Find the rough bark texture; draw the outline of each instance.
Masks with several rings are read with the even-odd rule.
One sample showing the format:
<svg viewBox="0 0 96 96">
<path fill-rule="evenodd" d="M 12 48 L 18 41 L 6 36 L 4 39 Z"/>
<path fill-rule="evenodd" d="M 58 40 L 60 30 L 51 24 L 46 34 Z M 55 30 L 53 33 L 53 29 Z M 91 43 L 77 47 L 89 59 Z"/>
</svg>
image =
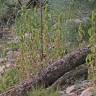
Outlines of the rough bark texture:
<svg viewBox="0 0 96 96">
<path fill-rule="evenodd" d="M 49 66 L 45 69 L 38 73 L 33 79 L 31 78 L 27 80 L 26 80 L 22 83 L 15 87 L 11 89 L 7 92 L 0 95 L 1 96 L 26 96 L 27 91 L 28 91 L 34 87 L 40 86 L 44 86 L 45 88 L 53 84 L 56 80 L 62 76 L 67 72 L 80 65 L 85 63 L 85 61 L 86 57 L 89 52 L 89 49 L 87 48 L 82 48 L 84 49 L 79 49 L 75 51 L 71 52 L 73 53 L 68 54 L 62 59 L 61 59 L 56 62 L 55 62 Z"/>
<path fill-rule="evenodd" d="M 54 83 L 47 89 L 52 89 L 50 88 L 54 89 L 52 88 L 57 89 L 57 88 L 62 89 L 66 88 L 71 85 L 72 85 L 78 81 L 82 80 L 86 80 L 88 75 L 88 67 L 84 66 L 81 66 L 77 68 L 66 73 L 62 76 Z"/>
</svg>

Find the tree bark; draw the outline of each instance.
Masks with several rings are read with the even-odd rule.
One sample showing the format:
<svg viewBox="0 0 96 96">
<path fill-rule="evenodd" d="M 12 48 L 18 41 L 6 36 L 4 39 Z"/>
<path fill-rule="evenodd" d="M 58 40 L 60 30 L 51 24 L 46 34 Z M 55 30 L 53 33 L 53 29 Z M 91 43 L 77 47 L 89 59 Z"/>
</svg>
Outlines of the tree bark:
<svg viewBox="0 0 96 96">
<path fill-rule="evenodd" d="M 54 89 L 58 89 L 56 88 L 60 89 L 64 89 L 63 90 L 69 86 L 74 85 L 72 84 L 76 84 L 74 83 L 81 80 L 85 80 L 89 78 L 87 78 L 88 76 L 88 67 L 84 66 L 79 66 L 79 67 L 66 73 L 62 76 L 54 83 L 47 89 L 52 89 L 50 88 Z"/>
<path fill-rule="evenodd" d="M 34 78 L 29 78 L 31 79 L 26 80 L 17 86 L 2 94 L 0 96 L 26 96 L 27 92 L 28 91 L 33 88 L 40 87 L 44 86 L 42 87 L 46 88 L 51 85 L 59 78 L 65 74 L 67 72 L 82 64 L 86 63 L 85 62 L 86 57 L 90 51 L 88 48 L 81 48 L 83 49 L 79 49 L 70 53 L 65 56 L 64 57 L 64 58 L 57 61 L 50 65 L 46 68 L 40 72 L 36 75 L 35 74 Z"/>
</svg>

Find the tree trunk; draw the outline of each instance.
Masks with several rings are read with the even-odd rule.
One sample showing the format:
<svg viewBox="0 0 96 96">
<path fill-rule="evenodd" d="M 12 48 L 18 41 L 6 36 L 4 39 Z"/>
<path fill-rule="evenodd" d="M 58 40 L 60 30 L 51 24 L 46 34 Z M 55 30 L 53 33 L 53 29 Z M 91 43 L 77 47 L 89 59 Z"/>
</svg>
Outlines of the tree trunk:
<svg viewBox="0 0 96 96">
<path fill-rule="evenodd" d="M 38 87 L 42 87 L 42 86 L 46 88 L 51 85 L 59 78 L 65 74 L 67 72 L 71 70 L 80 65 L 85 63 L 86 56 L 87 56 L 90 50 L 87 48 L 82 48 L 84 49 L 79 49 L 70 53 L 71 54 L 66 54 L 68 55 L 64 56 L 64 58 L 57 61 L 50 65 L 46 68 L 40 72 L 36 75 L 35 74 L 34 78 L 29 78 L 31 79 L 26 80 L 17 86 L 11 89 L 7 92 L 0 95 L 1 96 L 26 96 L 27 92 L 28 91 L 34 87 L 36 88 L 38 85 Z"/>
<path fill-rule="evenodd" d="M 54 89 L 53 88 L 55 89 L 60 88 L 58 89 L 63 89 L 67 88 L 67 87 L 72 85 L 76 83 L 75 82 L 82 80 L 85 80 L 89 78 L 87 78 L 88 76 L 88 67 L 84 66 L 79 66 L 79 67 L 66 73 L 62 76 L 54 83 L 47 89 L 52 89 L 50 88 Z"/>
</svg>

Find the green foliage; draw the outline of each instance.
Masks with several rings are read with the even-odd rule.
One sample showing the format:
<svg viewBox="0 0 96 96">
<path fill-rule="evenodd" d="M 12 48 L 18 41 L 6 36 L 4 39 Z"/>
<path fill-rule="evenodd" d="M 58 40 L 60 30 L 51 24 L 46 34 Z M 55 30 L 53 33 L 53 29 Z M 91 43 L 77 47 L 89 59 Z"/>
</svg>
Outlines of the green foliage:
<svg viewBox="0 0 96 96">
<path fill-rule="evenodd" d="M 67 18 L 63 18 L 66 16 L 62 12 L 59 14 L 58 15 L 54 13 L 55 14 L 51 13 L 56 11 L 52 10 L 54 11 L 50 11 L 49 7 L 47 4 L 45 7 L 45 10 L 43 10 L 42 23 L 41 21 L 40 14 L 40 10 L 38 9 L 29 9 L 29 10 L 24 7 L 23 6 L 20 12 L 19 11 L 20 17 L 17 16 L 16 21 L 16 32 L 19 37 L 20 37 L 19 48 L 21 52 L 21 54 L 18 61 L 17 62 L 18 68 L 20 71 L 20 73 L 23 73 L 21 77 L 24 75 L 24 78 L 22 79 L 26 78 L 26 72 L 29 77 L 30 70 L 34 71 L 33 72 L 33 73 L 37 71 L 39 67 L 45 67 L 51 61 L 52 63 L 55 59 L 62 58 L 63 55 L 64 57 L 65 51 L 69 46 L 67 46 L 67 43 L 68 41 L 65 34 L 69 30 L 64 31 L 63 25 L 64 23 L 64 21 L 66 26 L 66 22 L 64 20 Z M 43 60 L 39 59 L 41 58 L 41 46 L 43 46 Z M 70 17 L 67 17 L 71 19 L 71 17 L 72 16 L 68 15 Z M 41 23 L 43 28 L 41 30 Z M 41 36 L 43 41 L 41 43 Z M 41 35 L 41 31 L 42 31 L 42 35 Z M 71 33 L 67 34 L 68 35 Z M 68 50 L 69 52 L 69 49 Z"/>
<path fill-rule="evenodd" d="M 16 85 L 19 80 L 19 76 L 16 69 L 13 69 L 6 71 L 6 74 L 5 72 L 2 78 L 0 78 L 0 93 L 5 91 L 11 87 L 15 85 Z"/>
<path fill-rule="evenodd" d="M 39 69 L 41 69 L 41 67 L 45 67 L 50 61 L 52 62 L 56 59 L 60 58 L 65 55 L 65 51 L 67 48 L 67 42 L 65 42 L 66 44 L 65 46 L 64 41 L 66 41 L 65 36 L 63 32 L 63 26 L 62 26 L 64 22 L 63 21 L 63 13 L 62 13 L 59 15 L 54 14 L 50 12 L 48 5 L 46 5 L 45 8 L 45 10 L 43 10 L 43 18 L 42 22 L 41 22 L 40 18 L 40 14 L 39 9 L 29 9 L 29 10 L 24 7 L 23 6 L 20 12 L 19 11 L 20 17 L 17 16 L 16 23 L 16 32 L 17 34 L 20 38 L 19 47 L 21 54 L 17 61 L 17 65 L 20 72 L 24 78 L 22 78 L 22 79 L 26 78 L 26 74 L 28 78 L 30 74 L 30 70 L 32 70 L 31 72 L 35 73 Z M 41 44 L 43 47 L 43 60 L 39 59 L 41 58 Z M 43 42 L 41 42 L 41 31 L 42 31 L 42 38 Z M 43 28 L 41 29 L 41 23 Z"/>
<path fill-rule="evenodd" d="M 5 2 L 7 0 L 0 0 L 0 16 L 4 15 L 5 11 L 6 13 L 6 9 Z"/>
<path fill-rule="evenodd" d="M 30 70 L 34 71 L 33 72 L 37 71 L 33 68 L 38 65 L 38 50 L 36 49 L 40 49 L 40 39 L 39 35 L 40 29 L 40 19 L 38 17 L 38 12 L 37 14 L 36 9 L 32 10 L 29 9 L 28 11 L 25 7 L 23 7 L 20 12 L 21 17 L 20 15 L 20 17 L 16 19 L 16 32 L 17 34 L 20 38 L 19 47 L 21 54 L 17 61 L 17 66 L 19 71 L 21 71 L 18 73 L 22 74 L 20 78 L 24 79 L 25 77 L 26 79 L 26 74 L 28 78 L 29 76 Z"/>
<path fill-rule="evenodd" d="M 44 11 L 43 9 L 43 14 L 42 21 L 40 19 L 40 9 L 27 9 L 24 5 L 18 12 L 16 19 L 15 27 L 16 29 L 16 36 L 17 34 L 20 39 L 19 42 L 15 44 L 15 43 L 8 44 L 7 48 L 18 49 L 19 47 L 20 53 L 20 54 L 17 59 L 16 64 L 17 62 L 17 69 L 14 69 L 10 70 L 6 73 L 4 75 L 1 79 L 0 86 L 0 91 L 2 92 L 14 85 L 18 82 L 25 79 L 30 77 L 30 74 L 34 74 L 40 70 L 44 67 L 45 67 L 51 62 L 52 62 L 57 59 L 61 58 L 67 53 L 77 47 L 78 47 L 78 41 L 80 46 L 79 47 L 82 47 L 82 45 L 86 46 L 85 42 L 83 45 L 83 41 L 87 38 L 86 31 L 87 30 L 83 24 L 78 25 L 80 24 L 75 23 L 76 16 L 80 15 L 81 18 L 84 15 L 82 11 L 82 7 L 84 10 L 87 6 L 88 9 L 90 4 L 91 8 L 92 7 L 89 2 L 89 0 L 54 0 L 50 0 L 49 3 L 52 1 L 52 6 L 46 5 Z M 92 53 L 87 57 L 87 62 L 91 65 L 91 70 L 93 73 L 95 61 L 94 57 L 96 56 L 96 32 L 96 12 L 93 12 L 92 14 L 91 21 L 91 25 L 89 30 L 87 34 L 89 35 L 90 39 L 89 41 L 91 48 Z M 57 92 L 52 91 L 50 92 L 44 89 L 39 89 L 41 90 L 34 90 L 33 92 L 29 93 L 29 96 L 58 96 L 57 93 Z M 0 16 L 8 12 L 6 9 L 8 9 L 8 7 L 6 7 L 4 3 L 6 0 L 0 0 Z M 43 46 L 43 58 L 41 61 L 40 57 L 41 51 L 41 46 Z M 4 57 L 5 56 L 7 52 L 5 49 L 5 53 Z M 40 33 L 40 32 L 42 31 L 42 37 Z M 41 36 L 43 41 L 41 43 Z M 41 28 L 41 23 L 42 23 L 42 27 L 44 28 Z M 4 12 L 6 12 L 5 13 L 1 13 Z M 83 4 L 84 2 L 84 6 Z M 79 25 L 79 29 L 78 27 Z"/>
<path fill-rule="evenodd" d="M 88 32 L 90 37 L 89 40 L 89 46 L 91 47 L 90 50 L 91 48 L 91 52 L 88 56 L 87 59 L 87 63 L 88 63 L 90 67 L 89 68 L 89 78 L 94 79 L 92 80 L 96 80 L 96 70 L 95 72 L 96 68 L 96 11 L 94 11 L 96 10 L 92 11 L 91 22 L 91 27 L 90 27 Z"/>
<path fill-rule="evenodd" d="M 69 5 L 64 13 L 60 11 L 59 15 L 57 11 L 58 10 L 50 10 L 49 6 L 47 5 L 45 6 L 45 10 L 43 10 L 42 23 L 40 19 L 40 17 L 41 11 L 38 9 L 26 9 L 26 7 L 22 7 L 19 13 L 20 16 L 16 18 L 16 32 L 17 34 L 20 38 L 19 47 L 21 54 L 17 61 L 18 70 L 19 70 L 22 75 L 21 76 L 22 79 L 26 78 L 26 74 L 28 78 L 29 77 L 31 72 L 35 73 L 36 72 L 43 67 L 50 63 L 48 62 L 53 62 L 55 59 L 62 58 L 62 56 L 71 50 L 77 47 L 76 45 L 78 32 L 76 32 L 76 28 L 78 28 L 78 26 L 71 20 L 74 20 L 74 10 L 73 3 L 69 3 Z M 79 29 L 80 43 L 81 42 L 85 36 L 85 31 L 83 31 L 82 27 L 80 24 Z M 41 52 L 43 55 L 43 60 L 39 59 L 41 58 Z M 43 54 L 41 51 L 41 46 L 43 46 Z M 43 28 L 41 29 L 41 24 Z M 41 32 L 42 30 L 42 35 L 41 37 Z M 41 39 L 42 37 L 42 42 L 41 43 Z"/>
<path fill-rule="evenodd" d="M 83 28 L 82 23 L 80 23 L 78 30 L 79 36 L 79 40 L 78 38 L 79 43 L 79 47 L 84 47 L 85 43 L 84 44 L 85 39 L 85 35 L 86 37 L 85 32 Z"/>
<path fill-rule="evenodd" d="M 34 89 L 32 92 L 28 93 L 28 96 L 58 96 L 59 95 L 57 91 L 51 90 L 50 91 L 46 89 L 41 89 L 43 88 L 39 89 Z"/>
</svg>

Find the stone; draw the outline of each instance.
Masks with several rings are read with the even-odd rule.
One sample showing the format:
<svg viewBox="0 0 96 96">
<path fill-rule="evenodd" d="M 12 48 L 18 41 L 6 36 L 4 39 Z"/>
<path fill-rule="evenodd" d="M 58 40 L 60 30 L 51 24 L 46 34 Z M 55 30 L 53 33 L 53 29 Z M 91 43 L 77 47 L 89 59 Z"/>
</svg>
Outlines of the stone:
<svg viewBox="0 0 96 96">
<path fill-rule="evenodd" d="M 90 88 L 85 89 L 81 94 L 80 96 L 92 96 L 92 93 L 93 87 L 88 87 Z"/>
<path fill-rule="evenodd" d="M 69 94 L 67 95 L 69 96 L 79 96 L 75 93 L 71 93 Z"/>
<path fill-rule="evenodd" d="M 71 85 L 73 86 L 67 87 L 66 92 L 68 94 L 74 91 L 75 91 L 76 86 L 75 85 Z"/>
</svg>

